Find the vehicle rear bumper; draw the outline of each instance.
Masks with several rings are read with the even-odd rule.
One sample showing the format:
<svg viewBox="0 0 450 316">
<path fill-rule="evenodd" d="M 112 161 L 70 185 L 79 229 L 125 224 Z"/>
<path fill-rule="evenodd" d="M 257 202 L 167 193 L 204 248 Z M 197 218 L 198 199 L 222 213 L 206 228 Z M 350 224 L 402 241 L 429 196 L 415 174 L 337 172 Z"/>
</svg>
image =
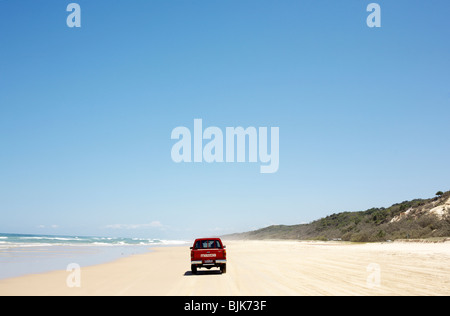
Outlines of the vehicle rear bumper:
<svg viewBox="0 0 450 316">
<path fill-rule="evenodd" d="M 215 262 L 206 264 L 204 264 L 202 260 L 195 260 L 191 261 L 191 265 L 199 265 L 201 266 L 206 265 L 211 265 L 226 264 L 227 262 L 227 260 L 225 259 L 217 259 L 219 260 L 215 260 Z"/>
<path fill-rule="evenodd" d="M 200 260 L 198 261 L 191 261 L 191 265 L 202 265 L 203 262 Z"/>
</svg>

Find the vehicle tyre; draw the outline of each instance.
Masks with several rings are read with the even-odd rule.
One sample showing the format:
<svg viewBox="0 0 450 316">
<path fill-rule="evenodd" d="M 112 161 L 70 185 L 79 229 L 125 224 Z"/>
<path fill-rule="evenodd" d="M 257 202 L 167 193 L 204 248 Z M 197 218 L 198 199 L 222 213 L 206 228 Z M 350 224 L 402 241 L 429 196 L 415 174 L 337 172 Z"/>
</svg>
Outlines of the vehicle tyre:
<svg viewBox="0 0 450 316">
<path fill-rule="evenodd" d="M 191 268 L 192 274 L 197 274 L 197 266 L 195 265 L 191 265 Z"/>
<path fill-rule="evenodd" d="M 222 274 L 226 274 L 226 264 L 222 264 L 224 265 L 221 265 L 220 270 Z"/>
</svg>

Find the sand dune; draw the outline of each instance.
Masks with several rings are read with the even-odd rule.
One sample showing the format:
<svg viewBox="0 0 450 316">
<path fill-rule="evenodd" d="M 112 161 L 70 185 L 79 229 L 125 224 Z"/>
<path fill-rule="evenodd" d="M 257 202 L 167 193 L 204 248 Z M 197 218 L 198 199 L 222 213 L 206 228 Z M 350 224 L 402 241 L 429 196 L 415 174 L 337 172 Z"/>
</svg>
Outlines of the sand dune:
<svg viewBox="0 0 450 316">
<path fill-rule="evenodd" d="M 411 243 L 356 244 L 271 241 L 227 242 L 228 258 L 228 274 L 221 275 L 217 270 L 201 270 L 197 276 L 190 273 L 189 254 L 189 247 L 166 247 L 154 248 L 152 252 L 121 259 L 110 263 L 81 268 L 81 288 L 69 288 L 65 282 L 70 272 L 62 271 L 27 276 L 0 281 L 0 295 L 172 295 L 176 296 L 197 295 L 213 296 L 218 295 L 242 296 L 285 295 L 450 295 L 450 243 L 425 244 Z"/>
</svg>

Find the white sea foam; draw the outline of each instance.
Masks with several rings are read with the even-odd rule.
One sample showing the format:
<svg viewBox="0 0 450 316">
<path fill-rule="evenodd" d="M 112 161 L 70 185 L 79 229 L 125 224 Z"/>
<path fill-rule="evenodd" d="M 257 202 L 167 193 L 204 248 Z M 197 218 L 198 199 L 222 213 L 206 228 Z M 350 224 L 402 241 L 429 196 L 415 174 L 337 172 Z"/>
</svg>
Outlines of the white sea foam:
<svg viewBox="0 0 450 316">
<path fill-rule="evenodd" d="M 166 240 L 154 238 L 139 238 L 103 237 L 91 237 L 69 236 L 59 236 L 37 235 L 4 234 L 0 234 L 0 238 L 2 245 L 6 245 L 12 247 L 31 247 L 54 246 L 146 246 L 169 245 L 183 245 L 188 243 L 187 241 L 179 240 Z"/>
</svg>

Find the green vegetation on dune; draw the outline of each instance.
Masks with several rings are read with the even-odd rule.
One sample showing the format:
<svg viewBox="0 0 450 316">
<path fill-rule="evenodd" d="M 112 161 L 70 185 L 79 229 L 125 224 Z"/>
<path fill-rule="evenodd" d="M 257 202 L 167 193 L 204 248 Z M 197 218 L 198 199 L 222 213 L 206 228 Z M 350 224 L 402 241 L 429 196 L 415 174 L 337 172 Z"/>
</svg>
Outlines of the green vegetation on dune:
<svg viewBox="0 0 450 316">
<path fill-rule="evenodd" d="M 331 240 L 335 239 L 356 242 L 373 242 L 400 239 L 411 239 L 441 237 L 450 237 L 450 191 L 446 192 L 439 191 L 434 198 L 426 199 L 418 199 L 395 204 L 388 208 L 372 208 L 368 210 L 359 212 L 344 212 L 330 215 L 308 224 L 292 225 L 276 225 L 249 232 L 223 236 L 227 238 L 242 239 L 285 239 L 308 240 Z"/>
</svg>

